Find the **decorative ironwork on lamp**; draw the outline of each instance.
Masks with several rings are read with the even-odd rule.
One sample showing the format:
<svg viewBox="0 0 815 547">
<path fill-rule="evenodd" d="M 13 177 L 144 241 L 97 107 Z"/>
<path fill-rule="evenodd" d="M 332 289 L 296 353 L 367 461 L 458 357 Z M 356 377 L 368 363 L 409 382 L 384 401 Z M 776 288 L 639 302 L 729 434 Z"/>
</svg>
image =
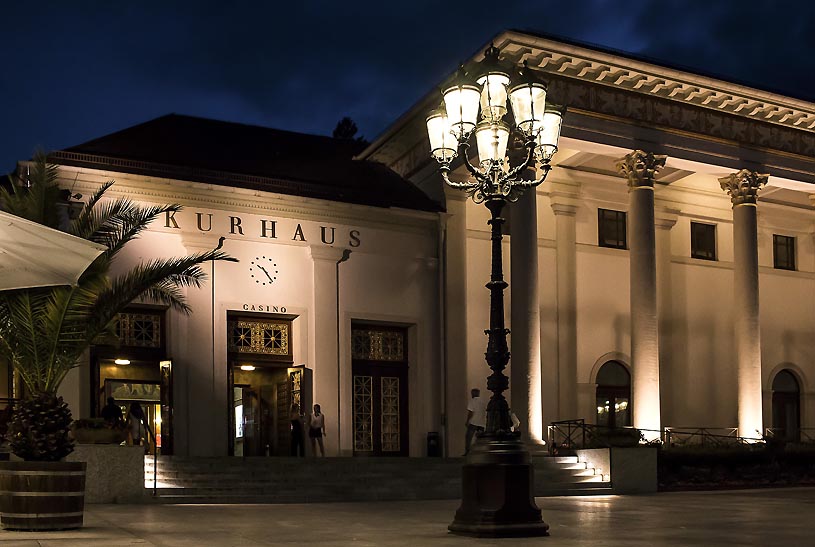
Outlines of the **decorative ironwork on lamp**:
<svg viewBox="0 0 815 547">
<path fill-rule="evenodd" d="M 441 174 L 446 184 L 466 192 L 477 203 L 485 203 L 491 214 L 492 273 L 487 287 L 490 291 L 490 319 L 486 359 L 492 373 L 487 379 L 487 389 L 493 393 L 487 408 L 486 428 L 470 451 L 462 472 L 463 493 L 461 505 L 449 530 L 462 535 L 499 537 L 548 535 L 548 527 L 534 501 L 532 464 L 518 433 L 513 432 L 509 406 L 503 394 L 509 387 L 509 380 L 503 373 L 510 359 L 507 341 L 509 330 L 505 328 L 503 292 L 508 285 L 503 278 L 501 238 L 504 220 L 500 215 L 505 203 L 517 201 L 523 192 L 542 184 L 551 168 L 550 161 L 557 150 L 564 108 L 546 103 L 547 87 L 526 64 L 520 69 L 499 59 L 499 50 L 491 45 L 485 52 L 485 58 L 468 71 L 462 65 L 452 81 L 444 87 L 442 105 L 427 117 L 427 126 L 432 157 L 439 162 Z M 512 166 L 507 155 L 507 150 L 513 131 L 527 151 L 519 164 Z M 459 155 L 470 176 L 468 181 L 452 181 L 449 176 L 453 160 Z M 479 161 L 474 165 L 469 156 L 470 142 L 474 133 Z M 524 176 L 535 161 L 539 162 L 539 176 L 528 181 Z"/>
<path fill-rule="evenodd" d="M 443 90 L 443 104 L 427 117 L 427 128 L 431 146 L 431 154 L 440 164 L 440 171 L 446 183 L 452 187 L 466 191 L 478 203 L 498 198 L 512 202 L 517 200 L 524 190 L 541 184 L 550 170 L 550 161 L 557 149 L 564 108 L 546 103 L 546 86 L 526 64 L 520 71 L 500 61 L 498 49 L 492 46 L 485 51 L 485 59 L 476 67 L 484 71 L 475 79 L 462 65 L 451 83 Z M 527 151 L 525 159 L 518 165 L 511 167 L 506 155 L 510 135 L 513 130 L 519 134 Z M 452 181 L 449 177 L 451 163 L 458 155 L 474 180 L 463 182 Z M 531 180 L 525 180 L 521 177 L 534 160 L 540 161 L 541 177 Z M 477 166 L 472 164 L 468 155 L 472 133 L 475 133 L 479 161 Z M 511 124 L 505 119 L 508 113 L 512 115 Z"/>
</svg>

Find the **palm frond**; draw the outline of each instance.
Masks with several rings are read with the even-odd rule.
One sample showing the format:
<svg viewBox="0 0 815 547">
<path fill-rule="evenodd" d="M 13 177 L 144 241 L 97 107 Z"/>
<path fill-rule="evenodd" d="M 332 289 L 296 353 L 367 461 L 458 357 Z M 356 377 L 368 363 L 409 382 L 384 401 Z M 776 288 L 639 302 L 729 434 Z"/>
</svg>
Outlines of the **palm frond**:
<svg viewBox="0 0 815 547">
<path fill-rule="evenodd" d="M 112 180 L 105 183 L 90 196 L 87 203 L 84 205 L 76 219 L 71 223 L 69 231 L 72 234 L 88 240 L 95 230 L 95 225 L 93 221 L 95 217 L 94 212 L 95 207 L 100 202 L 106 191 L 115 183 Z"/>
</svg>

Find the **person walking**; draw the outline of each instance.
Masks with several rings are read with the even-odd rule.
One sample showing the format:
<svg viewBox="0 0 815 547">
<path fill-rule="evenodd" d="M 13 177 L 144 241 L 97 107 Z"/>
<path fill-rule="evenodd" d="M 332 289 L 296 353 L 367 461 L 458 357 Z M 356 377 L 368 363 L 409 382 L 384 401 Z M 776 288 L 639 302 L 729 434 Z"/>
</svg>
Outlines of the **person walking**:
<svg viewBox="0 0 815 547">
<path fill-rule="evenodd" d="M 291 444 L 290 455 L 296 457 L 305 457 L 303 422 L 303 416 L 301 415 L 299 405 L 295 403 L 291 407 L 290 418 L 291 426 Z"/>
<path fill-rule="evenodd" d="M 124 421 L 121 409 L 113 397 L 108 397 L 106 406 L 102 408 L 100 415 L 101 417 L 109 428 L 120 428 L 124 423 Z"/>
<path fill-rule="evenodd" d="M 486 424 L 486 414 L 487 400 L 480 397 L 480 389 L 474 387 L 471 391 L 471 398 L 467 406 L 468 413 L 466 423 L 465 452 L 465 457 L 469 452 L 473 437 L 477 434 L 484 431 Z"/>
<path fill-rule="evenodd" d="M 309 436 L 311 444 L 312 455 L 316 456 L 316 445 L 319 444 L 320 452 L 321 457 L 325 457 L 323 437 L 325 436 L 325 416 L 321 412 L 321 408 L 319 404 L 315 404 L 313 407 L 313 412 L 310 418 L 309 429 Z"/>
<path fill-rule="evenodd" d="M 143 410 L 139 403 L 135 401 L 131 403 L 128 414 L 128 440 L 130 445 L 139 446 L 142 444 L 143 437 L 145 446 L 149 451 L 149 441 L 152 433 Z M 146 434 L 142 436 L 142 426 Z"/>
</svg>

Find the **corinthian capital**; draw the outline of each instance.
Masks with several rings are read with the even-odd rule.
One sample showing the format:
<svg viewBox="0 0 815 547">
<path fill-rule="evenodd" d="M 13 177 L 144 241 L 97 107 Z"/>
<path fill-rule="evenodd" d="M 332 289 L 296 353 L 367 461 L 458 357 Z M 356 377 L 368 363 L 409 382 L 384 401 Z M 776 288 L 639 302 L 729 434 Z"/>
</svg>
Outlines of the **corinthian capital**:
<svg viewBox="0 0 815 547">
<path fill-rule="evenodd" d="M 757 200 L 757 196 L 761 187 L 767 183 L 769 174 L 760 174 L 754 171 L 743 169 L 737 172 L 718 179 L 722 189 L 729 195 L 734 206 L 744 204 L 755 204 Z"/>
<path fill-rule="evenodd" d="M 656 174 L 665 164 L 667 156 L 663 155 L 658 155 L 640 150 L 635 150 L 616 162 L 616 166 L 619 173 L 627 178 L 628 184 L 630 188 L 644 187 L 653 187 L 653 181 Z"/>
</svg>

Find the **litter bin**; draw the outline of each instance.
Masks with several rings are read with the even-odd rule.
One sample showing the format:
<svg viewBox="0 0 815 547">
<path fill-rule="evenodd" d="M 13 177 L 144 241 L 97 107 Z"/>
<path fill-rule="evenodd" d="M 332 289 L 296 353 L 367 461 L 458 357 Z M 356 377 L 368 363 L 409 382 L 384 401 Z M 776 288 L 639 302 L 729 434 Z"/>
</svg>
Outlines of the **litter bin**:
<svg viewBox="0 0 815 547">
<path fill-rule="evenodd" d="M 427 433 L 427 457 L 441 457 L 441 448 L 440 437 L 439 432 L 432 431 Z"/>
</svg>

